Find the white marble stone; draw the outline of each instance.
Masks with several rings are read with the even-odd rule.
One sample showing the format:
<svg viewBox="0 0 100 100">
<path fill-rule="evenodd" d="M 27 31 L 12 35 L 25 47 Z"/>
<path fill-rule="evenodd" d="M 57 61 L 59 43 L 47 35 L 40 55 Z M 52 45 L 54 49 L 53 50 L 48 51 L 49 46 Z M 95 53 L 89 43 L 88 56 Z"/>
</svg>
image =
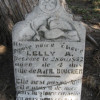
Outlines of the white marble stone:
<svg viewBox="0 0 100 100">
<path fill-rule="evenodd" d="M 16 100 L 81 100 L 81 90 L 82 80 L 83 70 L 84 60 L 85 40 L 85 36 L 86 32 L 85 27 L 80 23 L 82 22 L 74 21 L 73 19 L 73 15 L 72 15 L 65 11 L 65 10 L 61 5 L 59 0 L 39 0 L 39 4 L 34 9 L 31 13 L 27 15 L 24 21 L 19 22 L 14 26 L 12 34 L 13 40 L 13 48 L 14 68 L 15 78 L 16 90 L 17 94 L 16 95 Z"/>
</svg>

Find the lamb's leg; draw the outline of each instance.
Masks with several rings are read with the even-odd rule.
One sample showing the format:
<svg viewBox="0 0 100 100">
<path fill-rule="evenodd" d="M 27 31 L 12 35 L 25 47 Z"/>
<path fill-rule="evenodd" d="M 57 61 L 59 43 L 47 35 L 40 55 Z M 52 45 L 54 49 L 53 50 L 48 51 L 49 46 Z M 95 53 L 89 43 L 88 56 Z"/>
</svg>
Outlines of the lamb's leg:
<svg viewBox="0 0 100 100">
<path fill-rule="evenodd" d="M 74 31 L 69 31 L 65 33 L 66 40 L 67 39 L 70 41 L 75 41 L 76 42 L 81 40 L 79 39 L 77 31 L 73 30 Z"/>
</svg>

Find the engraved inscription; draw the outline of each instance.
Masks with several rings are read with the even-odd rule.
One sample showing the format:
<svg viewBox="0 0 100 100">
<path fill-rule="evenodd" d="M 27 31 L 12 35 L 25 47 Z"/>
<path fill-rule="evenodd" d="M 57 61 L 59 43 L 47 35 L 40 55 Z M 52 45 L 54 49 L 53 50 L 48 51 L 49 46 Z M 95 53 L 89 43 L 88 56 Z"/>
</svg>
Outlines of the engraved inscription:
<svg viewBox="0 0 100 100">
<path fill-rule="evenodd" d="M 18 97 L 16 98 L 19 100 L 22 98 L 25 100 L 28 96 L 30 100 L 34 99 L 41 100 L 45 100 L 45 98 L 48 98 L 50 100 L 60 100 L 58 99 L 66 100 L 70 100 L 68 99 L 75 100 L 80 100 L 81 90 L 81 86 L 83 70 L 84 54 L 83 46 L 85 46 L 81 44 L 83 43 L 79 43 L 70 44 L 70 42 L 60 42 L 62 43 L 56 42 L 52 43 L 52 42 L 28 42 L 15 42 L 13 43 L 14 49 L 13 48 L 14 56 L 14 64 L 15 68 L 14 68 L 16 76 L 15 77 L 17 93 Z M 76 44 L 79 46 L 80 47 L 76 47 Z"/>
</svg>

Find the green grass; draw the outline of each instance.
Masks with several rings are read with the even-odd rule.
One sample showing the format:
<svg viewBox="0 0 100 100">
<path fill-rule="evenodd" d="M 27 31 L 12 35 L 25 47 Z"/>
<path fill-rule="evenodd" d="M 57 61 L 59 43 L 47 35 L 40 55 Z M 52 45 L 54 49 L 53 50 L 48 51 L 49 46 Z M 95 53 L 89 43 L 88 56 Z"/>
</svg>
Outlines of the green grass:
<svg viewBox="0 0 100 100">
<path fill-rule="evenodd" d="M 89 20 L 98 19 L 100 20 L 100 7 L 99 7 L 100 5 L 99 4 L 100 4 L 100 0 L 92 0 L 91 4 L 89 4 L 85 6 L 83 5 L 83 7 L 82 6 L 79 6 L 81 4 L 75 5 L 73 4 L 71 5 L 72 1 L 75 2 L 74 0 L 67 0 L 68 3 L 70 8 L 71 8 L 73 13 L 80 15 L 83 17 L 83 20 L 88 20 L 89 21 Z M 89 0 L 85 0 L 85 3 L 86 1 L 89 1 Z M 84 1 L 84 0 L 80 0 L 80 1 Z M 81 2 L 81 3 L 83 3 Z M 90 0 L 91 1 L 91 0 Z M 98 4 L 98 5 L 97 4 Z M 89 5 L 89 6 L 88 6 Z"/>
</svg>

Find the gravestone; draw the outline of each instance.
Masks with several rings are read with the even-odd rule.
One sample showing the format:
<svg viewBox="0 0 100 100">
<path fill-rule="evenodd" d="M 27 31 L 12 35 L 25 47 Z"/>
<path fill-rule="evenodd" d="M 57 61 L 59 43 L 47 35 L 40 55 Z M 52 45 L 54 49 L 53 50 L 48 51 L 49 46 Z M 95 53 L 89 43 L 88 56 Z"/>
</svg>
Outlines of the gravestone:
<svg viewBox="0 0 100 100">
<path fill-rule="evenodd" d="M 15 75 L 16 93 L 16 100 L 80 100 L 81 98 L 81 91 L 82 79 L 83 71 L 84 59 L 85 39 L 85 35 L 86 31 L 84 27 L 81 23 L 82 22 L 75 21 L 73 20 L 73 16 L 66 11 L 59 0 L 39 0 L 39 4 L 34 9 L 31 13 L 26 16 L 25 20 L 18 23 L 14 26 L 12 34 L 13 36 L 13 49 L 14 71 Z"/>
</svg>

